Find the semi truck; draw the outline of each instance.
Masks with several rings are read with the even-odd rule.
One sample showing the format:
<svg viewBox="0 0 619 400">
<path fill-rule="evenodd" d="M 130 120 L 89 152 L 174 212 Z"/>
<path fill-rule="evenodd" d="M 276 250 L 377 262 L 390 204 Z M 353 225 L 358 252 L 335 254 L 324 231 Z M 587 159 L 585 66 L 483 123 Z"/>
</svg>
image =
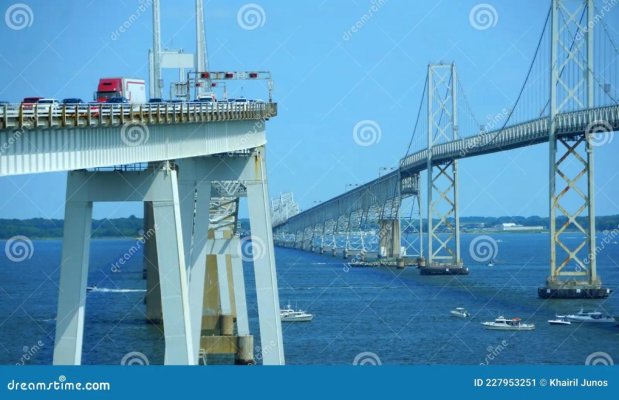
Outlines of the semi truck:
<svg viewBox="0 0 619 400">
<path fill-rule="evenodd" d="M 96 102 L 103 103 L 107 102 L 111 98 L 125 98 L 129 103 L 136 104 L 146 103 L 145 81 L 143 79 L 125 78 L 101 78 L 99 81 L 98 87 L 94 97 Z"/>
</svg>

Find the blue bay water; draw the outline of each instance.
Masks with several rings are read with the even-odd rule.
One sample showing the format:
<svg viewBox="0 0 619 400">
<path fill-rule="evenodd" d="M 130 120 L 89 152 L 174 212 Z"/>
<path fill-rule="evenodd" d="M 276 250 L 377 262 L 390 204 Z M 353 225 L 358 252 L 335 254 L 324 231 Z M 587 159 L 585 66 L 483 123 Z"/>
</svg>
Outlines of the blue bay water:
<svg viewBox="0 0 619 400">
<path fill-rule="evenodd" d="M 565 364 L 582 365 L 589 354 L 602 351 L 619 361 L 619 328 L 615 324 L 551 326 L 545 322 L 556 314 L 575 312 L 582 306 L 601 309 L 612 315 L 619 315 L 619 301 L 615 293 L 605 300 L 544 300 L 537 298 L 537 287 L 542 285 L 548 274 L 548 234 L 491 234 L 499 244 L 494 267 L 473 261 L 469 253 L 469 243 L 479 235 L 462 234 L 462 256 L 471 273 L 467 276 L 420 276 L 416 268 L 348 268 L 343 259 L 282 248 L 276 248 L 280 301 L 283 305 L 288 302 L 315 314 L 311 323 L 283 323 L 286 364 L 350 364 L 359 353 L 372 352 L 384 364 Z M 124 355 L 133 351 L 144 353 L 152 364 L 162 364 L 164 342 L 161 328 L 145 322 L 144 296 L 146 285 L 142 277 L 142 254 L 138 251 L 119 271 L 112 265 L 135 244 L 136 240 L 92 240 L 89 285 L 99 288 L 87 295 L 83 364 L 119 364 Z M 33 257 L 18 264 L 0 256 L 0 364 L 50 364 L 52 359 L 61 245 L 59 240 L 35 240 Z M 598 270 L 607 288 L 619 289 L 619 244 L 608 240 L 598 254 Z M 537 325 L 533 332 L 501 332 L 484 330 L 479 323 L 499 315 L 522 318 Z M 251 330 L 260 346 L 252 264 L 245 264 Z M 449 311 L 458 306 L 465 307 L 474 315 L 469 321 L 450 316 Z M 601 244 L 605 236 L 600 234 L 598 240 Z"/>
</svg>

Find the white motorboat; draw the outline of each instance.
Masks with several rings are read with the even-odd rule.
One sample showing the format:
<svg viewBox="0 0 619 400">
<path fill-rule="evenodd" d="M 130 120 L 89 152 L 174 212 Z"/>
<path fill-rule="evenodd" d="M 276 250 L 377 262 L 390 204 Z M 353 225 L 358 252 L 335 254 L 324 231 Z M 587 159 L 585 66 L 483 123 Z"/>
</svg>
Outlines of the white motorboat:
<svg viewBox="0 0 619 400">
<path fill-rule="evenodd" d="M 280 309 L 280 318 L 282 322 L 308 322 L 313 319 L 313 315 L 303 310 L 294 310 L 289 303 L 284 309 Z"/>
<path fill-rule="evenodd" d="M 450 311 L 451 315 L 458 317 L 465 318 L 471 317 L 470 316 L 470 314 L 465 308 L 459 307 L 456 308 Z"/>
<path fill-rule="evenodd" d="M 598 311 L 585 311 L 582 307 L 579 312 L 575 314 L 570 314 L 565 316 L 567 320 L 574 322 L 600 323 L 615 323 L 615 319 L 610 316 Z"/>
<path fill-rule="evenodd" d="M 571 325 L 571 321 L 567 320 L 565 316 L 556 315 L 555 318 L 556 319 L 552 319 L 548 320 L 548 323 L 552 325 Z"/>
<path fill-rule="evenodd" d="M 497 330 L 518 330 L 516 331 L 534 330 L 536 325 L 532 324 L 523 323 L 520 318 L 513 318 L 509 319 L 502 316 L 500 316 L 493 321 L 482 322 L 482 324 L 486 329 Z"/>
</svg>

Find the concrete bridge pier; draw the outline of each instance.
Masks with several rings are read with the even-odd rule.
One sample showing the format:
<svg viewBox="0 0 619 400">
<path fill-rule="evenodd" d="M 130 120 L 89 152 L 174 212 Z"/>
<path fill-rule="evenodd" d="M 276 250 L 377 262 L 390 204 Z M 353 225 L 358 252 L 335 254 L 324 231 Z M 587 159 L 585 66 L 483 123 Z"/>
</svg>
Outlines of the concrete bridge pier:
<svg viewBox="0 0 619 400">
<path fill-rule="evenodd" d="M 58 307 L 53 361 L 55 365 L 81 365 L 87 285 L 90 231 L 93 201 L 152 201 L 152 214 L 156 232 L 155 241 L 161 296 L 161 311 L 165 334 L 165 364 L 193 364 L 194 360 L 189 309 L 189 294 L 186 275 L 180 216 L 180 203 L 178 193 L 177 172 L 168 161 L 143 171 L 88 172 L 83 170 L 69 172 L 67 180 L 67 192 L 65 210 L 65 223 L 61 266 Z"/>
<path fill-rule="evenodd" d="M 385 219 L 379 221 L 380 232 L 379 237 L 379 253 L 382 257 L 398 259 L 401 257 L 401 231 L 399 217 L 394 219 Z"/>
</svg>

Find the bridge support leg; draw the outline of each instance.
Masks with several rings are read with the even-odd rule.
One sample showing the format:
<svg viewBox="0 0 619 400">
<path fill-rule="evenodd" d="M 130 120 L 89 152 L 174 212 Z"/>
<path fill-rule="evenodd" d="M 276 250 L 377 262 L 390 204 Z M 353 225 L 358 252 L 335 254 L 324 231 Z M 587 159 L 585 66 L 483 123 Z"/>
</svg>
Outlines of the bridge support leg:
<svg viewBox="0 0 619 400">
<path fill-rule="evenodd" d="M 392 258 L 399 258 L 401 255 L 401 236 L 399 219 L 389 219 L 379 221 L 380 227 L 380 240 L 379 244 L 380 248 L 381 256 Z"/>
<path fill-rule="evenodd" d="M 260 151 L 255 155 L 255 159 L 249 162 L 255 162 L 256 180 L 246 182 L 251 233 L 251 237 L 264 239 L 264 253 L 253 252 L 253 257 L 260 329 L 263 365 L 284 365 L 283 343 L 280 316 L 280 310 L 273 244 L 270 210 L 270 202 L 268 196 L 264 152 Z"/>
<path fill-rule="evenodd" d="M 192 247 L 189 255 L 188 268 L 189 294 L 189 301 L 194 359 L 195 363 L 199 362 L 200 344 L 202 325 L 203 307 L 205 286 L 206 272 L 207 245 L 209 225 L 209 207 L 211 195 L 211 181 L 198 181 L 195 186 L 195 212 L 192 219 L 188 222 L 194 226 L 189 234 L 192 234 L 190 244 Z"/>
<path fill-rule="evenodd" d="M 64 226 L 63 245 L 60 278 L 58 308 L 56 323 L 56 334 L 53 357 L 53 365 L 81 365 L 87 287 L 90 232 L 91 234 L 92 202 L 86 201 L 72 201 L 71 197 L 74 191 L 78 190 L 80 182 L 73 179 L 71 173 L 68 176 Z"/>
<path fill-rule="evenodd" d="M 551 57 L 549 165 L 550 273 L 545 286 L 538 289 L 538 295 L 543 298 L 606 298 L 611 290 L 603 288 L 596 270 L 596 258 L 593 155 L 594 149 L 590 132 L 569 137 L 561 137 L 557 134 L 556 117 L 559 113 L 585 107 L 592 108 L 594 104 L 593 52 L 594 48 L 594 0 L 584 0 L 577 2 L 568 2 L 564 0 L 552 0 Z M 584 41 L 572 48 L 562 31 L 585 32 Z M 563 241 L 562 234 L 575 229 L 585 237 L 578 243 Z M 566 222 L 557 228 L 557 215 L 566 217 Z M 571 65 L 572 73 L 563 75 L 563 67 Z M 578 220 L 578 216 L 587 216 L 587 223 L 583 224 Z M 562 190 L 557 192 L 557 181 L 563 185 Z M 579 16 L 585 13 L 588 17 L 583 21 Z"/>
<path fill-rule="evenodd" d="M 156 231 L 154 221 L 154 214 L 152 202 L 146 201 L 144 204 L 144 233 L 146 234 L 150 232 L 152 236 L 144 242 L 144 262 L 146 270 L 147 289 L 145 297 L 146 309 L 146 316 L 148 321 L 157 324 L 162 322 L 161 294 L 159 284 L 159 271 L 157 259 L 156 236 Z"/>
<path fill-rule="evenodd" d="M 248 316 L 244 275 L 242 259 L 238 254 L 231 254 L 230 260 L 232 271 L 232 277 L 234 297 L 234 305 L 236 317 L 236 321 L 238 340 L 238 344 L 235 362 L 238 364 L 248 364 L 253 363 L 254 359 L 253 346 L 253 336 L 250 334 Z M 238 236 L 232 239 L 232 248 L 237 250 L 240 246 Z"/>
<path fill-rule="evenodd" d="M 165 342 L 164 364 L 169 365 L 184 365 L 195 364 L 191 336 L 187 278 L 185 266 L 184 251 L 182 239 L 182 229 L 176 170 L 167 170 L 169 175 L 164 184 L 170 185 L 166 189 L 172 193 L 172 201 L 153 201 L 153 213 L 156 226 L 163 229 L 158 229 L 156 237 L 157 255 L 159 269 Z"/>
<path fill-rule="evenodd" d="M 446 141 L 458 140 L 457 85 L 455 64 L 438 64 L 428 66 L 428 137 L 427 186 L 428 250 L 427 267 L 421 269 L 421 274 L 437 275 L 468 274 L 468 269 L 462 266 L 460 247 L 458 189 L 458 161 L 454 160 L 441 164 L 434 163 L 432 156 L 432 147 Z M 433 218 L 438 218 L 438 224 L 434 224 Z M 434 243 L 438 244 L 438 248 L 434 247 Z M 448 235 L 442 235 L 446 231 Z"/>
</svg>

